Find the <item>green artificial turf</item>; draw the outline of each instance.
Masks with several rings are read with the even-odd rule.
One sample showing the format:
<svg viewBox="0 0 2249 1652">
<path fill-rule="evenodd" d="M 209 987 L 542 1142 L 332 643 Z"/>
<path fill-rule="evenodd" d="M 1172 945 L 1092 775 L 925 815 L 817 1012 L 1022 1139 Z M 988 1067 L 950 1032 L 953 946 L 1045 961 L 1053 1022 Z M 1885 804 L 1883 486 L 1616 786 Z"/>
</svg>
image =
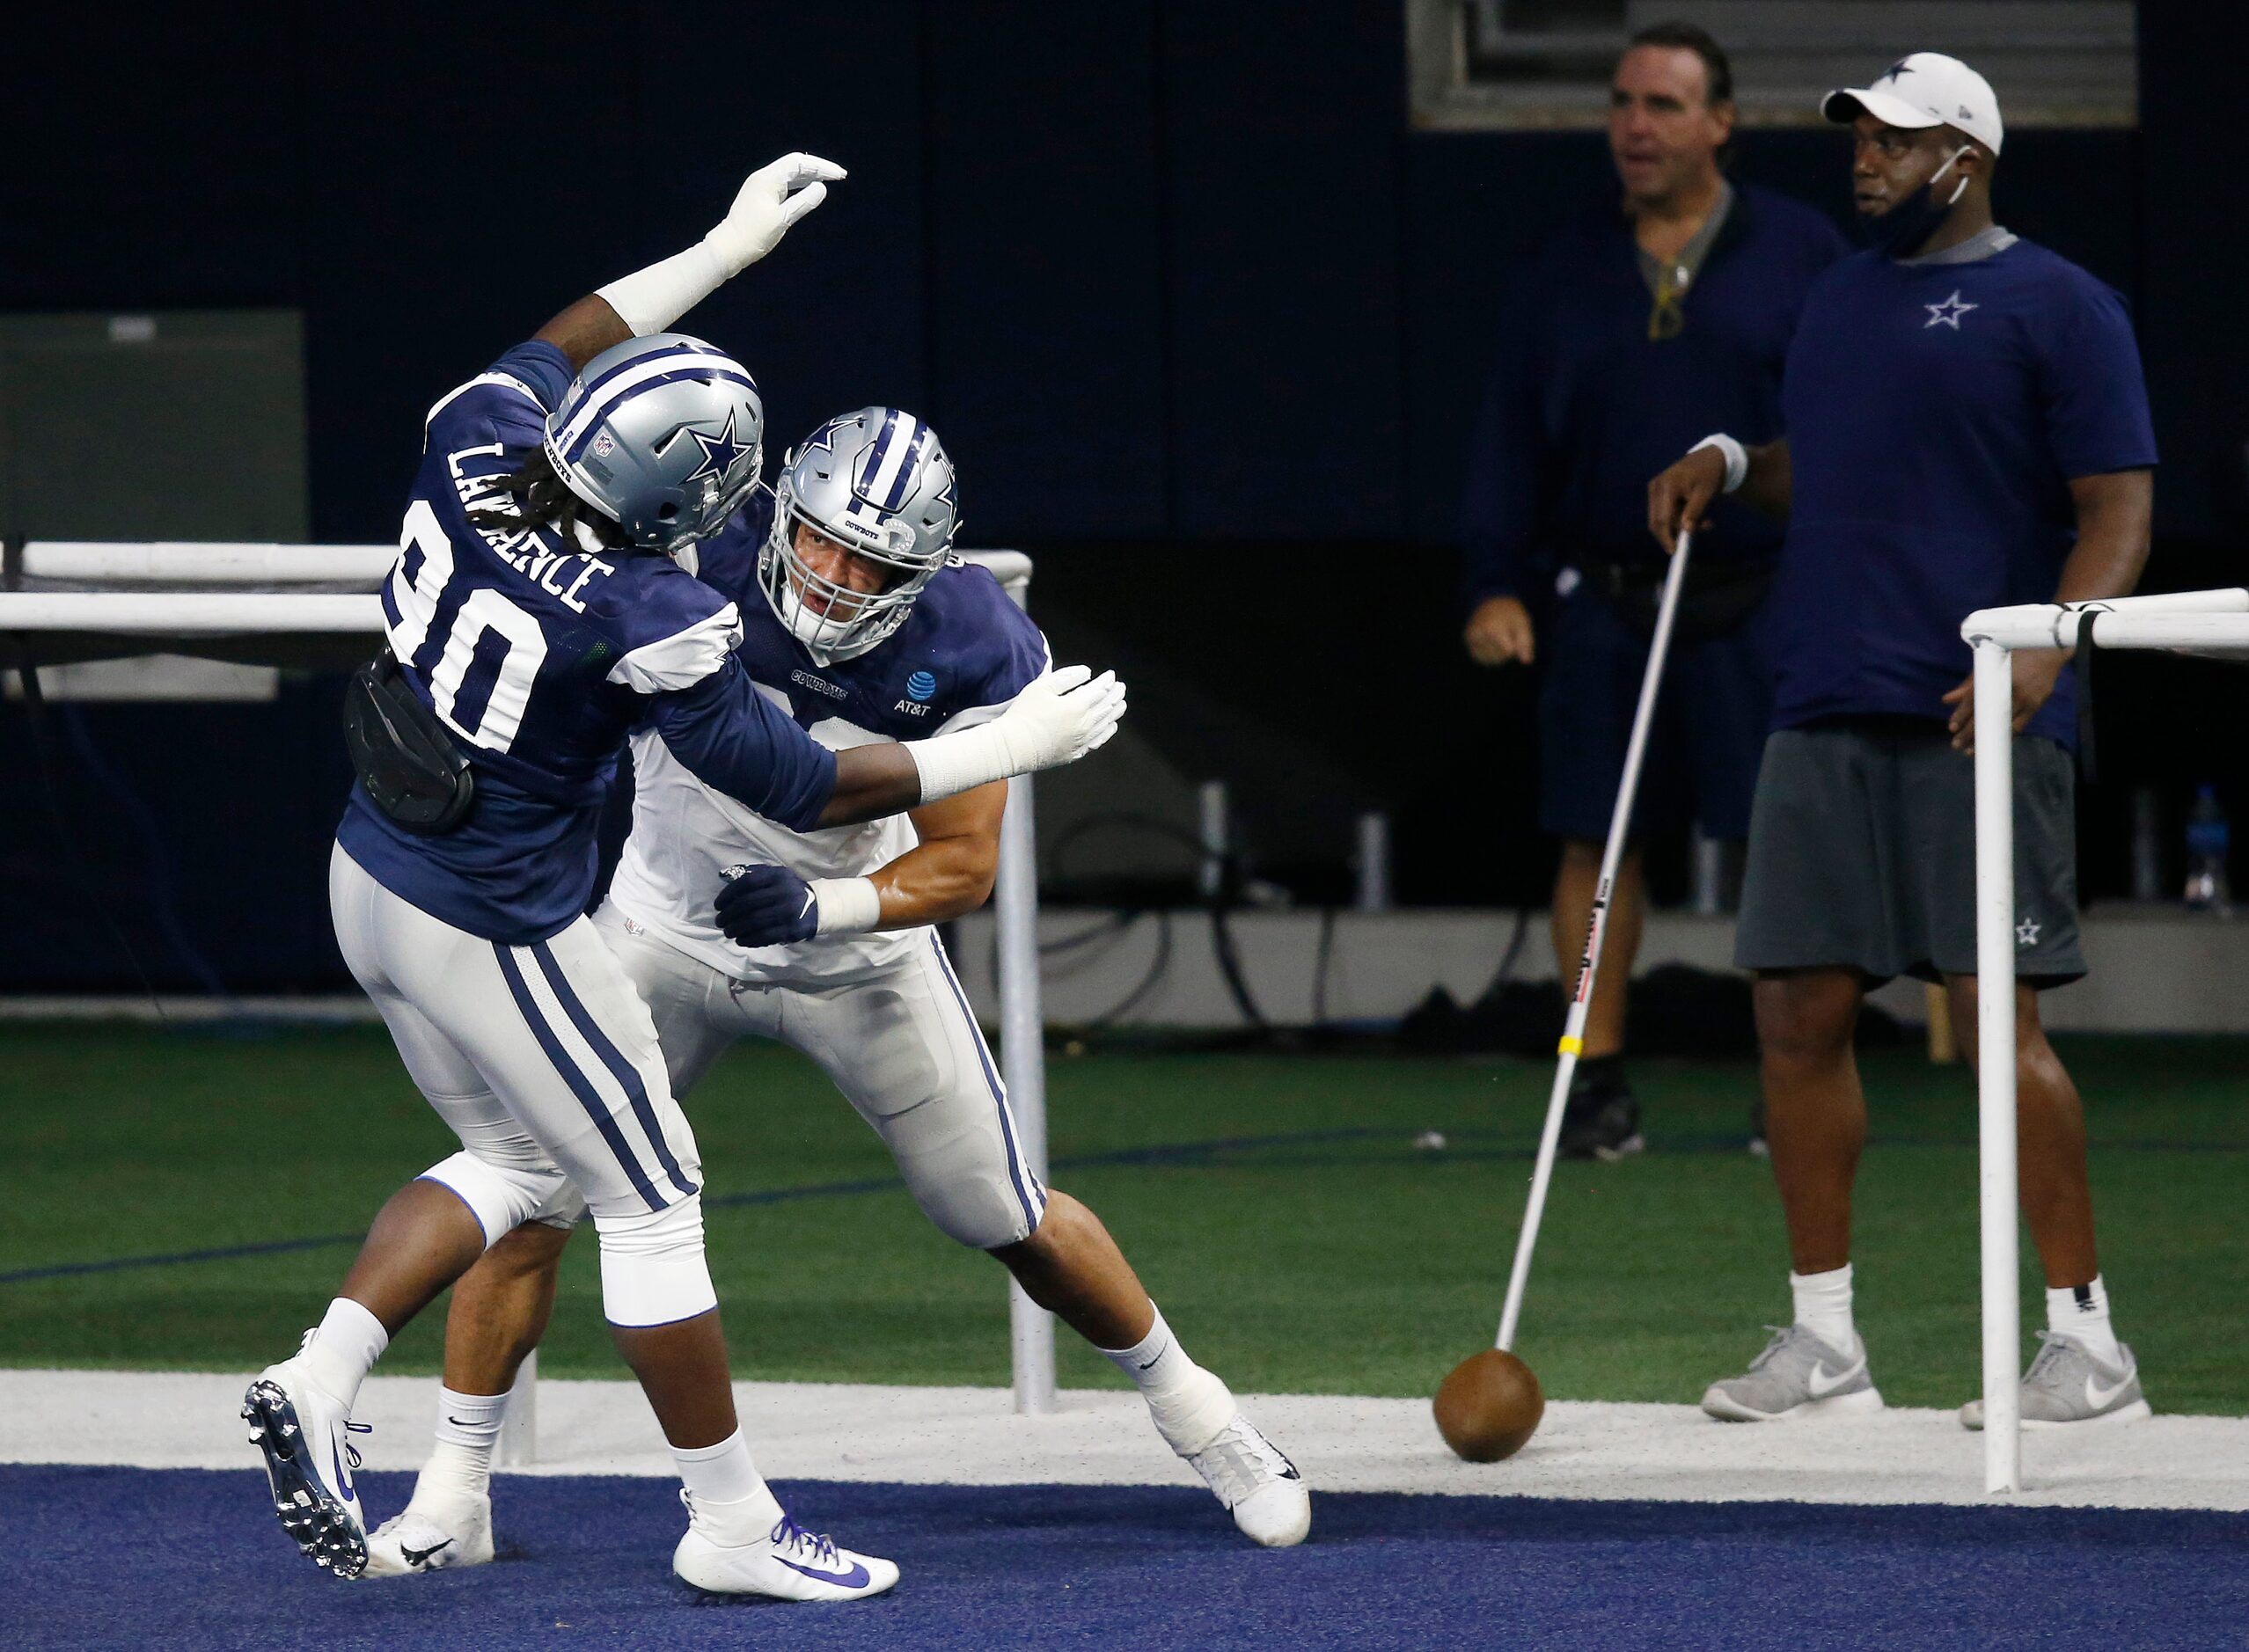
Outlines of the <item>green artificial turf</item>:
<svg viewBox="0 0 2249 1652">
<path fill-rule="evenodd" d="M 1190 1349 L 1241 1389 L 1421 1395 L 1492 1334 L 1550 1071 L 1542 1064 L 1355 1056 L 1106 1051 L 1050 1059 L 1053 1181 L 1101 1212 Z M 0 1272 L 356 1232 L 398 1184 L 454 1147 L 377 1028 L 216 1034 L 114 1024 L 0 1027 L 0 1159 L 16 1167 L 0 1216 Z M 890 1178 L 883 1150 L 812 1067 L 787 1050 L 745 1045 L 689 1101 L 705 1156 L 710 1253 L 741 1377 L 997 1385 L 1007 1380 L 1004 1281 L 996 1265 L 937 1236 L 896 1185 L 729 1209 L 726 1196 Z M 1789 1308 L 1778 1208 L 1766 1166 L 1740 1151 L 1755 1075 L 1744 1064 L 1645 1062 L 1635 1067 L 1652 1151 L 1626 1164 L 1559 1166 L 1518 1346 L 1556 1398 L 1680 1401 L 1743 1366 Z M 2249 1378 L 2235 1330 L 2249 1276 L 2239 1220 L 2249 1149 L 2238 1042 L 2102 1039 L 2062 1045 L 2088 1098 L 2095 1195 L 2120 1331 L 2138 1350 L 2151 1401 L 2163 1411 L 2249 1412 Z M 1977 1385 L 1975 1159 L 1970 1078 L 1899 1049 L 1865 1058 L 1873 1130 L 1857 1196 L 1858 1315 L 1881 1387 L 1894 1404 L 1955 1405 Z M 318 1315 L 353 1254 L 345 1245 L 0 1284 L 0 1364 L 245 1370 L 280 1356 Z M 590 1236 L 574 1245 L 541 1368 L 550 1375 L 623 1375 L 603 1328 Z M 399 1339 L 385 1371 L 434 1371 L 442 1319 L 435 1310 Z M 1066 1385 L 1121 1380 L 1066 1333 L 1059 1369 Z M 2026 1330 L 2038 1322 L 2038 1276 L 2025 1273 Z M 1276 1137 L 1188 1153 L 1135 1151 Z M 1415 1137 L 1435 1129 L 1447 1148 L 1417 1150 Z"/>
</svg>

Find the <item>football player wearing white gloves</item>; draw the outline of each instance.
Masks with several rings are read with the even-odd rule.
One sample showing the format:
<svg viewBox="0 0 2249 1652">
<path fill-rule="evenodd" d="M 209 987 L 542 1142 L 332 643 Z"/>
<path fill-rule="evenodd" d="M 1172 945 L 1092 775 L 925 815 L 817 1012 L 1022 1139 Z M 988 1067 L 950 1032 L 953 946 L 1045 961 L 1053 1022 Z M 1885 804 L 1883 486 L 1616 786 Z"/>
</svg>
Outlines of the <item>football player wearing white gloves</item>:
<svg viewBox="0 0 2249 1652">
<path fill-rule="evenodd" d="M 690 1517 L 672 1560 L 681 1578 L 716 1592 L 837 1601 L 882 1592 L 897 1569 L 799 1529 L 760 1477 L 738 1426 L 702 1233 L 699 1159 L 641 998 L 584 913 L 596 878 L 596 827 L 619 755 L 633 732 L 748 809 L 811 830 L 913 808 L 1085 752 L 1106 740 L 1123 708 L 1118 685 L 1098 678 L 1022 699 L 989 724 L 926 741 L 837 750 L 813 741 L 751 682 L 734 654 L 743 626 L 736 601 L 692 576 L 692 548 L 722 527 L 758 485 L 764 407 L 747 369 L 701 340 L 662 331 L 720 282 L 766 253 L 843 172 L 831 163 L 796 154 L 752 174 L 724 221 L 693 248 L 581 300 L 431 410 L 395 566 L 381 593 L 389 650 L 351 679 L 345 725 L 356 775 L 331 860 L 331 903 L 341 954 L 380 1012 L 416 1085 L 459 1139 L 463 1150 L 391 1196 L 319 1327 L 249 1385 L 241 1411 L 265 1459 L 276 1517 L 308 1557 L 338 1576 L 358 1575 L 368 1558 L 365 1524 L 351 1474 L 357 1390 L 392 1336 L 503 1235 L 569 1201 L 599 1232 L 604 1312 L 676 1456 Z"/>
<path fill-rule="evenodd" d="M 1023 1159 L 1003 1086 L 933 925 L 981 906 L 993 884 L 1007 785 L 993 782 L 880 823 L 802 831 L 773 824 L 709 786 L 645 734 L 635 740 L 634 824 L 608 900 L 593 921 L 648 1001 L 676 1093 L 685 1095 L 733 1041 L 751 1034 L 786 1042 L 817 1061 L 890 1148 L 911 1194 L 943 1233 L 991 1254 L 1139 1386 L 1162 1439 L 1198 1469 L 1244 1533 L 1265 1546 L 1294 1545 L 1309 1531 L 1310 1498 L 1294 1467 L 1243 1414 L 1224 1382 L 1188 1356 L 1094 1212 L 1041 1182 Z M 1053 691 L 1045 640 L 987 572 L 949 555 L 957 518 L 953 467 L 929 426 L 897 408 L 870 407 L 826 422 L 789 459 L 773 497 L 757 496 L 723 533 L 695 548 L 699 577 L 740 598 L 745 631 L 736 655 L 761 691 L 823 743 L 844 750 L 879 739 L 959 734 Z M 491 1559 L 490 1464 L 509 1387 L 545 1327 L 573 1213 L 562 1210 L 517 1227 L 460 1281 L 451 1310 L 437 1444 L 407 1510 L 372 1538 L 370 1574 L 393 1575 Z"/>
</svg>

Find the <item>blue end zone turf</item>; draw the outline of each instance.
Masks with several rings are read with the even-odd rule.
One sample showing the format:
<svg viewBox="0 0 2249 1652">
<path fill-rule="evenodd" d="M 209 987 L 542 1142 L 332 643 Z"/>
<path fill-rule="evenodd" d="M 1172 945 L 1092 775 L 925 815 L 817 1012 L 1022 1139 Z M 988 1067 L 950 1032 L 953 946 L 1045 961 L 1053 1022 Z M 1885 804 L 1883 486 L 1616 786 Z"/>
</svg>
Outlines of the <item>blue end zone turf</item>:
<svg viewBox="0 0 2249 1652">
<path fill-rule="evenodd" d="M 672 1486 L 649 1478 L 502 1479 L 496 1521 L 511 1562 L 421 1579 L 342 1584 L 317 1573 L 289 1547 L 267 1510 L 260 1473 L 0 1466 L 0 1621 L 11 1648 L 980 1648 L 1139 1639 L 1171 1648 L 1546 1644 L 1592 1648 L 2044 1647 L 2240 1646 L 2249 1631 L 2249 1517 L 2224 1514 L 1914 1507 L 1595 1502 L 1316 1494 L 1315 1539 L 1294 1552 L 1251 1549 L 1204 1494 L 1174 1488 L 911 1487 L 802 1481 L 780 1489 L 806 1524 L 900 1561 L 905 1578 L 891 1597 L 840 1607 L 704 1602 L 670 1578 L 668 1556 L 684 1520 Z M 395 1510 L 411 1488 L 408 1476 L 364 1474 L 363 1494 L 377 1511 Z"/>
</svg>

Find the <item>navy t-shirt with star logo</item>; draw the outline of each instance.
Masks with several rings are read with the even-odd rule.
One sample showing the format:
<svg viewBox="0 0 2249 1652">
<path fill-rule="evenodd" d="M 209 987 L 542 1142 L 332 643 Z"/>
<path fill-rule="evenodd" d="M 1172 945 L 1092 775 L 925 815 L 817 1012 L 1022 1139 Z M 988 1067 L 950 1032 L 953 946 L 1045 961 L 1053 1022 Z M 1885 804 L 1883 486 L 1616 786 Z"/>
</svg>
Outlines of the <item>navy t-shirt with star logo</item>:
<svg viewBox="0 0 2249 1652">
<path fill-rule="evenodd" d="M 2123 299 L 2058 254 L 2019 238 L 1986 259 L 1960 263 L 1904 262 L 1869 251 L 1836 263 L 1813 286 L 1791 341 L 1782 393 L 1792 465 L 1791 516 L 1765 623 L 1776 676 L 1774 727 L 1788 728 L 1843 714 L 1885 713 L 1946 720 L 1942 696 L 1967 678 L 1973 662 L 1959 627 L 1978 608 L 2052 600 L 2076 536 L 2070 479 L 2154 465 L 2157 456 L 2135 340 Z M 2075 687 L 2067 671 L 2030 729 L 2068 742 L 2074 738 Z"/>
</svg>

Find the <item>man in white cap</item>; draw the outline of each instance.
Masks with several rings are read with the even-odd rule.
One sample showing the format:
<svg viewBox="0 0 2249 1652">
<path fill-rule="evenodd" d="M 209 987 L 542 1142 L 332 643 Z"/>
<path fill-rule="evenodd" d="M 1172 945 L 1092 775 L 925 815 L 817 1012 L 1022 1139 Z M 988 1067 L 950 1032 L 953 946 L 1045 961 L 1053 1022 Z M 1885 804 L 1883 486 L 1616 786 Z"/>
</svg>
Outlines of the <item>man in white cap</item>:
<svg viewBox="0 0 2249 1652">
<path fill-rule="evenodd" d="M 1953 58 L 1923 52 L 1899 61 L 1869 87 L 1829 93 L 1822 112 L 1854 129 L 1854 194 L 1872 248 L 1832 267 L 1811 292 L 1785 367 L 1783 441 L 1754 448 L 1713 435 L 1650 484 L 1650 528 L 1664 544 L 1731 492 L 1789 523 L 1768 615 L 1776 703 L 1752 815 L 1735 961 L 1753 972 L 1768 1134 L 1791 1246 L 1794 1319 L 1743 1375 L 1711 1386 L 1704 1410 L 1738 1422 L 1881 1407 L 1851 1312 L 1850 1200 L 1866 1113 L 1851 1046 L 1859 1006 L 1869 986 L 1904 972 L 1944 983 L 1956 1025 L 1974 1026 L 1976 986 L 1970 655 L 1958 628 L 1969 611 L 2002 603 L 2114 597 L 2132 591 L 2147 557 L 2156 450 L 2132 326 L 2121 297 L 2082 270 L 1994 223 L 1989 190 L 2004 134 L 1996 98 L 1983 77 Z M 2035 993 L 2084 974 L 2076 915 L 2072 765 L 2075 694 L 2062 652 L 2014 654 L 2021 1203 L 2046 1272 L 2049 1327 L 2023 1384 L 2022 1416 L 2034 1427 L 2147 1415 L 2132 1352 L 2116 1340 L 2096 1254 L 2079 1097 L 2041 1029 Z"/>
</svg>

